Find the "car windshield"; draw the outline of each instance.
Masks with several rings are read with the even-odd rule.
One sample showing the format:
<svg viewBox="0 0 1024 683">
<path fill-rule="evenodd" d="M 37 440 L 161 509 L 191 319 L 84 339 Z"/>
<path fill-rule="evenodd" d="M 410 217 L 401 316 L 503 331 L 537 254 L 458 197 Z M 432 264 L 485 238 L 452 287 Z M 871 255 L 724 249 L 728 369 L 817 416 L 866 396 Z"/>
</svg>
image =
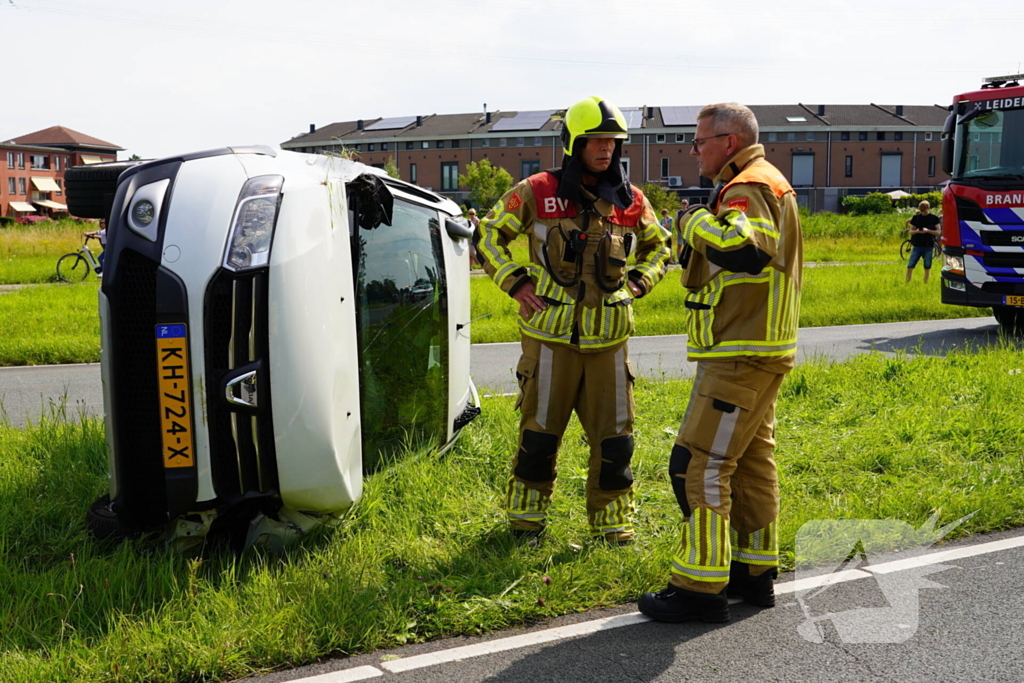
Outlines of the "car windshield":
<svg viewBox="0 0 1024 683">
<path fill-rule="evenodd" d="M 1024 108 L 1016 109 L 969 112 L 962 117 L 958 127 L 955 145 L 956 165 L 953 176 L 956 180 L 967 179 L 1024 180 Z"/>
</svg>

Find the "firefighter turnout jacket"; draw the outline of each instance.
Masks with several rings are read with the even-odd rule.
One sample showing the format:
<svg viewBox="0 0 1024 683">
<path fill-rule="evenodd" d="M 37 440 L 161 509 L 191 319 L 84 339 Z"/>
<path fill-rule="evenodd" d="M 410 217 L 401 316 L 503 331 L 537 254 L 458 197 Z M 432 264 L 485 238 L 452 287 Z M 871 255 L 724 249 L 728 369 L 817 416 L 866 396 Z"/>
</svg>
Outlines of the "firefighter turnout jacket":
<svg viewBox="0 0 1024 683">
<path fill-rule="evenodd" d="M 626 282 L 633 281 L 645 295 L 663 277 L 670 254 L 667 244 L 668 232 L 658 224 L 651 205 L 638 188 L 633 187 L 633 204 L 623 210 L 582 190 L 590 206 L 581 206 L 556 197 L 559 178 L 547 170 L 521 181 L 502 197 L 479 224 L 479 247 L 487 274 L 510 296 L 527 282 L 532 281 L 537 295 L 547 303 L 547 309 L 520 320 L 521 334 L 544 342 L 575 345 L 582 352 L 596 352 L 612 348 L 626 340 L 633 331 L 632 293 Z M 528 263 L 518 263 L 513 257 L 508 245 L 523 233 L 529 237 Z"/>
<path fill-rule="evenodd" d="M 679 232 L 687 318 L 688 356 L 691 361 L 744 359 L 769 371 L 783 373 L 792 368 L 795 362 L 802 263 L 802 240 L 795 192 L 780 171 L 764 159 L 764 148 L 759 143 L 741 149 L 720 171 L 709 207 L 696 207 L 685 214 Z"/>
</svg>

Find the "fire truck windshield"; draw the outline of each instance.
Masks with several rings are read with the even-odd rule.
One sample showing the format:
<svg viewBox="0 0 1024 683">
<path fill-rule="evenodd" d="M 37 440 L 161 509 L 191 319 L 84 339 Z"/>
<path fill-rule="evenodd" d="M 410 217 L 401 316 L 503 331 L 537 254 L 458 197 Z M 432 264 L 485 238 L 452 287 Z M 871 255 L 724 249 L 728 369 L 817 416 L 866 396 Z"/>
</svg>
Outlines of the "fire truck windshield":
<svg viewBox="0 0 1024 683">
<path fill-rule="evenodd" d="M 1024 108 L 969 112 L 962 117 L 956 132 L 954 157 L 956 161 L 953 176 L 954 180 L 1019 180 L 1024 179 Z"/>
</svg>

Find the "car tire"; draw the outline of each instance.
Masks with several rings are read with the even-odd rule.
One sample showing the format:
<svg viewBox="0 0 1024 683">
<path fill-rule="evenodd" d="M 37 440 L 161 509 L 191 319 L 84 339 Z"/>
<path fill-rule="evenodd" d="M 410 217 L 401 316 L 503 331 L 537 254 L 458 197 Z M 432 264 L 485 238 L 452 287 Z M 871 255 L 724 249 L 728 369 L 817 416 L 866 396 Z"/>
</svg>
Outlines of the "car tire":
<svg viewBox="0 0 1024 683">
<path fill-rule="evenodd" d="M 1013 334 L 1020 335 L 1024 334 L 1024 308 L 1005 306 L 994 306 L 993 311 L 994 315 L 1004 332 L 1008 334 Z"/>
<path fill-rule="evenodd" d="M 113 509 L 109 495 L 104 495 L 92 504 L 86 514 L 86 524 L 91 534 L 98 540 L 109 540 L 120 541 L 135 536 L 124 528 Z"/>
<path fill-rule="evenodd" d="M 94 218 L 105 219 L 109 196 L 111 201 L 116 191 L 119 177 L 123 171 L 142 162 L 138 161 L 121 161 L 83 166 L 77 166 L 66 170 L 64 175 L 65 191 L 69 213 L 80 218 Z"/>
</svg>

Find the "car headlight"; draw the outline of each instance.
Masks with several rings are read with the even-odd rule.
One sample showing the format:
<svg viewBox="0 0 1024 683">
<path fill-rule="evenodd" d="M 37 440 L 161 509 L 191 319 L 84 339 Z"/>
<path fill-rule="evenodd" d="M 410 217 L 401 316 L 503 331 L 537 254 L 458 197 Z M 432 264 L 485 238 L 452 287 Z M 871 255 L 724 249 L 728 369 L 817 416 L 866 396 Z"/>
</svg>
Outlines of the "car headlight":
<svg viewBox="0 0 1024 683">
<path fill-rule="evenodd" d="M 234 271 L 241 271 L 265 266 L 269 261 L 270 252 L 280 201 L 284 177 L 276 175 L 268 175 L 249 179 L 243 187 L 237 203 L 225 252 L 223 264 L 225 268 Z"/>
<path fill-rule="evenodd" d="M 964 261 L 962 257 L 945 254 L 944 257 L 944 263 L 943 270 L 953 272 L 964 273 Z"/>
<path fill-rule="evenodd" d="M 158 236 L 159 219 L 163 201 L 170 183 L 170 179 L 164 179 L 139 187 L 133 195 L 129 204 L 127 219 L 128 227 L 146 239 L 155 242 Z"/>
</svg>

